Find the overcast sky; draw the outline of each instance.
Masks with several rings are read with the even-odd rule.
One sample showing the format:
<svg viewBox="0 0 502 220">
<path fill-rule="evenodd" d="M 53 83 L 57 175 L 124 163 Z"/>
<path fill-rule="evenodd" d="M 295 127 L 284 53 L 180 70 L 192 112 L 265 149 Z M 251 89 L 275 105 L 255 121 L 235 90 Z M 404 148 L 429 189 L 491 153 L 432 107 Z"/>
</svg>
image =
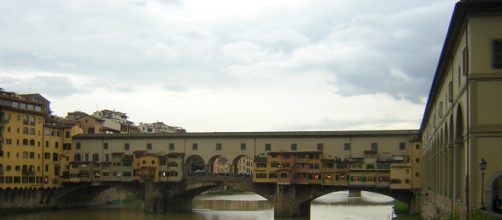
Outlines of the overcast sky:
<svg viewBox="0 0 502 220">
<path fill-rule="evenodd" d="M 15 1 L 0 0 L 0 88 L 19 93 L 40 93 L 50 100 L 54 114 L 65 116 L 67 112 L 78 110 L 92 113 L 97 110 L 107 109 L 125 112 L 135 123 L 162 121 L 168 124 L 184 127 L 189 131 L 267 131 L 300 130 L 391 129 L 418 129 L 431 83 L 454 4 L 451 0 L 251 0 L 147 0 Z"/>
</svg>

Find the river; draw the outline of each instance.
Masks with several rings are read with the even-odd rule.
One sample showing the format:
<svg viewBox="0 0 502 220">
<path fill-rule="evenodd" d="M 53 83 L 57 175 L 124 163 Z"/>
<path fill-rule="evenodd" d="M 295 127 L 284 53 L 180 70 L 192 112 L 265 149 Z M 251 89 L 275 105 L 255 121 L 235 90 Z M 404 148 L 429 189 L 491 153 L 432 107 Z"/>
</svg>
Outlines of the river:
<svg viewBox="0 0 502 220">
<path fill-rule="evenodd" d="M 262 197 L 254 194 L 241 194 L 237 195 L 224 195 L 220 196 L 208 195 L 199 196 L 194 199 L 193 206 L 193 212 L 189 213 L 177 213 L 145 214 L 142 209 L 142 203 L 137 203 L 118 205 L 113 205 L 81 209 L 59 210 L 15 215 L 0 217 L 1 219 L 16 220 L 97 220 L 101 219 L 108 220 L 166 220 L 170 219 L 179 220 L 273 220 L 273 206 Z M 362 197 L 348 198 L 348 192 L 335 192 L 319 198 L 313 201 L 311 207 L 311 220 L 331 220 L 335 219 L 350 220 L 364 220 L 368 219 L 383 220 L 391 219 L 392 215 L 392 198 L 382 195 L 369 192 L 362 192 Z"/>
</svg>

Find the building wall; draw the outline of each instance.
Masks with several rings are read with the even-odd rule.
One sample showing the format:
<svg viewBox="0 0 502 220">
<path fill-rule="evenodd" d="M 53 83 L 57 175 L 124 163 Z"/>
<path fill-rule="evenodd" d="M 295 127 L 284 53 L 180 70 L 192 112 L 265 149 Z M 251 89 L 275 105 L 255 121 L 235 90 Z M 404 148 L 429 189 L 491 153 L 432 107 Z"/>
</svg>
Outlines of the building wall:
<svg viewBox="0 0 502 220">
<path fill-rule="evenodd" d="M 91 132 L 90 133 L 91 129 L 94 133 L 94 134 L 98 134 L 102 133 L 103 127 L 103 123 L 99 120 L 96 118 L 92 116 L 84 116 L 78 119 L 79 123 L 80 121 L 80 126 L 83 130 L 85 134 L 90 134 Z"/>
<path fill-rule="evenodd" d="M 428 217 L 436 216 L 437 210 L 445 213 L 459 211 L 464 218 L 472 208 L 481 208 L 481 172 L 479 168 L 479 162 L 483 157 L 489 164 L 485 173 L 484 204 L 490 210 L 494 192 L 502 190 L 493 188 L 493 181 L 502 174 L 502 162 L 497 156 L 502 150 L 500 144 L 502 140 L 502 117 L 499 111 L 502 107 L 502 97 L 495 94 L 502 94 L 502 69 L 495 69 L 492 65 L 493 48 L 492 41 L 502 39 L 502 31 L 499 27 L 502 23 L 502 16 L 492 13 L 482 14 L 487 8 L 464 16 L 461 11 L 477 4 L 498 4 L 489 8 L 497 8 L 500 12 L 500 3 L 469 2 L 462 5 L 457 4 L 449 34 L 445 45 L 452 45 L 450 49 L 444 49 L 435 78 L 435 82 L 431 91 L 436 91 L 430 94 L 421 130 L 423 145 L 423 160 L 424 178 L 429 181 L 423 183 L 424 203 L 428 203 L 427 207 L 436 207 L 432 209 L 425 209 L 424 215 Z"/>
<path fill-rule="evenodd" d="M 0 154 L 0 163 L 2 166 L 0 173 L 0 189 L 13 188 L 38 188 L 43 187 L 42 182 L 43 169 L 42 164 L 42 157 L 43 151 L 42 147 L 43 138 L 42 134 L 44 123 L 44 115 L 39 112 L 35 112 L 12 109 L 3 109 L 4 117 L 2 139 L 3 139 L 2 154 Z M 28 118 L 28 121 L 23 120 Z"/>
</svg>

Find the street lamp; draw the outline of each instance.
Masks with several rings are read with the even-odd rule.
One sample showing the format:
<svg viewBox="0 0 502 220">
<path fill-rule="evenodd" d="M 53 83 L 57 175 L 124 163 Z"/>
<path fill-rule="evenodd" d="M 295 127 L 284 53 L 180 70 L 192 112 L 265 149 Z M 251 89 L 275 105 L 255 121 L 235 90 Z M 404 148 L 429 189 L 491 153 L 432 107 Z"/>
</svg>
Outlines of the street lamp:
<svg viewBox="0 0 502 220">
<path fill-rule="evenodd" d="M 480 168 L 481 172 L 482 181 L 481 184 L 481 209 L 484 210 L 486 209 L 484 205 L 484 171 L 486 170 L 487 164 L 487 163 L 484 158 L 482 158 L 479 163 Z"/>
</svg>

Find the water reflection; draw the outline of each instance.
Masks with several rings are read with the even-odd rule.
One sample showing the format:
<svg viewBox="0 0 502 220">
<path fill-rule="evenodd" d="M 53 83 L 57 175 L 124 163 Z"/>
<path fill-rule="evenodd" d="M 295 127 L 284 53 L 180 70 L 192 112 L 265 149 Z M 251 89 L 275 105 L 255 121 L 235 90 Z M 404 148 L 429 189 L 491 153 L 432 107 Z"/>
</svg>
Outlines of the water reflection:
<svg viewBox="0 0 502 220">
<path fill-rule="evenodd" d="M 261 196 L 245 194 L 244 195 L 218 196 L 198 196 L 194 201 L 194 210 L 190 213 L 173 213 L 145 214 L 143 211 L 143 203 L 139 203 L 82 209 L 50 211 L 37 213 L 9 216 L 4 217 L 1 219 L 18 220 L 91 220 L 95 219 L 118 220 L 163 220 L 167 219 L 186 220 L 273 220 L 273 206 Z M 348 198 L 348 192 L 336 192 L 319 198 L 313 201 L 311 207 L 311 219 L 316 220 L 324 220 L 341 219 L 354 220 L 379 219 L 384 220 L 391 219 L 392 215 L 392 198 L 383 195 L 367 192 L 362 192 L 362 197 L 358 198 Z"/>
<path fill-rule="evenodd" d="M 335 192 L 319 198 L 313 201 L 311 207 L 311 219 L 317 220 L 340 219 L 362 220 L 369 219 L 391 220 L 393 216 L 393 198 L 384 195 L 363 191 L 361 197 L 348 197 L 348 192 L 344 192 Z"/>
<path fill-rule="evenodd" d="M 254 194 L 241 194 L 243 195 L 217 196 L 200 196 L 195 198 L 192 203 L 193 209 L 198 211 L 205 210 L 244 211 L 249 211 L 270 210 L 273 208 L 272 204 L 262 197 L 258 195 Z"/>
</svg>

